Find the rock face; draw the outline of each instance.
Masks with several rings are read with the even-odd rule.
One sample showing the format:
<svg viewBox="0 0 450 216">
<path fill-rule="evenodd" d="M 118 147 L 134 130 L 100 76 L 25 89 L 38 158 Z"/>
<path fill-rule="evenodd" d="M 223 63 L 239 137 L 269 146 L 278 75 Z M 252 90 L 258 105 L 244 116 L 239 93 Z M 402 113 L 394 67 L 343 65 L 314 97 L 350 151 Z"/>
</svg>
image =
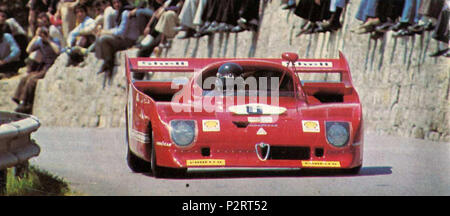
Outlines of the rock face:
<svg viewBox="0 0 450 216">
<path fill-rule="evenodd" d="M 384 134 L 412 137 L 437 141 L 450 141 L 449 109 L 450 105 L 449 95 L 450 87 L 450 62 L 448 58 L 431 59 L 427 55 L 436 49 L 436 43 L 428 33 L 407 38 L 393 39 L 390 32 L 378 41 L 370 40 L 368 35 L 359 35 L 349 32 L 360 23 L 354 17 L 359 5 L 359 1 L 352 1 L 345 14 L 343 30 L 335 33 L 295 36 L 301 23 L 300 19 L 282 9 L 277 2 L 269 3 L 264 11 L 261 28 L 258 35 L 248 32 L 236 34 L 216 34 L 212 37 L 205 36 L 199 39 L 175 40 L 171 49 L 162 55 L 169 57 L 270 57 L 279 58 L 283 52 L 297 52 L 301 58 L 337 58 L 339 50 L 343 52 L 349 62 L 354 84 L 360 96 L 363 106 L 365 125 L 366 130 Z M 53 67 L 49 70 L 45 79 L 40 81 L 37 89 L 34 113 L 45 126 L 92 127 L 117 127 L 125 125 L 124 114 L 126 91 L 126 82 L 124 74 L 124 53 L 120 53 L 117 59 L 116 73 L 111 85 L 107 84 L 103 87 L 104 75 L 96 75 L 101 63 L 91 54 L 83 67 L 64 67 L 67 57 L 61 55 Z M 0 107 L 9 109 L 10 105 L 0 104 Z M 0 88 L 5 88 L 3 81 L 0 81 Z M 16 86 L 10 82 L 9 86 Z"/>
</svg>

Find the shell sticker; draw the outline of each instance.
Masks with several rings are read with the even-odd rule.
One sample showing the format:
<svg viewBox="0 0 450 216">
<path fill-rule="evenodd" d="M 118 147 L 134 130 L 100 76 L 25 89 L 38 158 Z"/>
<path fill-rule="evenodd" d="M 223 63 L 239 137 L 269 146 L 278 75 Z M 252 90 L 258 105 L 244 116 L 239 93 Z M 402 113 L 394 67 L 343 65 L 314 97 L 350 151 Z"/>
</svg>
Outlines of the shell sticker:
<svg viewBox="0 0 450 216">
<path fill-rule="evenodd" d="M 202 120 L 202 128 L 204 132 L 219 132 L 220 130 L 220 124 L 219 120 Z"/>
<path fill-rule="evenodd" d="M 319 121 L 311 120 L 302 120 L 302 126 L 303 132 L 315 133 L 319 133 L 320 132 L 320 128 Z"/>
</svg>

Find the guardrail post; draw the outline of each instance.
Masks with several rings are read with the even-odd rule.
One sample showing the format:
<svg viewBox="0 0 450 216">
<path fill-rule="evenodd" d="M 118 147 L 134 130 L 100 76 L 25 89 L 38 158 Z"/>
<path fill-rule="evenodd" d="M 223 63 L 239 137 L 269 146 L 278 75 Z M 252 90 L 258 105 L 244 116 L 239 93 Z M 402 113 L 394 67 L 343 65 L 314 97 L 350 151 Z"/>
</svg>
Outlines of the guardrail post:
<svg viewBox="0 0 450 216">
<path fill-rule="evenodd" d="M 0 195 L 5 195 L 6 193 L 7 177 L 7 169 L 3 169 L 5 170 L 0 170 Z"/>
<path fill-rule="evenodd" d="M 24 162 L 15 166 L 15 176 L 20 178 L 24 178 L 25 174 L 27 171 L 29 166 L 29 162 L 27 161 Z"/>
</svg>

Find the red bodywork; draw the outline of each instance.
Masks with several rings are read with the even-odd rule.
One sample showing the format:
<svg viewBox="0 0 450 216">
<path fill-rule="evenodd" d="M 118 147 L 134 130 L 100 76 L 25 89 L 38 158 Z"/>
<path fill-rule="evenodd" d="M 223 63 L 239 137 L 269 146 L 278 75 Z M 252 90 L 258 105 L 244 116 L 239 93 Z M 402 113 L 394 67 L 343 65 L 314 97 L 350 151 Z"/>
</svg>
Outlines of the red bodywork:
<svg viewBox="0 0 450 216">
<path fill-rule="evenodd" d="M 362 109 L 358 95 L 352 84 L 351 76 L 346 59 L 341 53 L 339 59 L 298 59 L 295 68 L 291 66 L 286 67 L 287 59 L 182 59 L 126 58 L 126 69 L 128 84 L 127 125 L 128 140 L 130 152 L 150 163 L 152 148 L 155 148 L 157 166 L 163 167 L 197 169 L 206 168 L 210 169 L 243 168 L 253 169 L 304 168 L 326 168 L 347 169 L 361 167 L 363 156 L 363 130 Z M 237 114 L 221 104 L 198 104 L 205 97 L 202 87 L 198 85 L 198 80 L 209 72 L 214 71 L 225 62 L 235 62 L 246 68 L 271 68 L 283 72 L 283 76 L 290 76 L 293 87 L 289 90 L 294 93 L 290 96 L 284 97 L 280 95 L 278 106 L 287 109 L 280 115 L 255 113 Z M 176 145 L 171 137 L 171 120 L 195 120 L 195 137 L 192 143 L 184 147 Z M 144 73 L 146 72 L 163 73 L 170 72 L 174 73 L 185 72 L 192 73 L 192 77 L 183 85 L 174 85 L 170 80 L 160 81 L 153 80 L 147 81 L 133 80 L 133 73 Z M 348 142 L 342 147 L 333 146 L 328 142 L 327 135 L 326 122 L 348 122 Z M 336 82 L 301 82 L 296 73 L 331 73 L 340 73 L 340 80 Z M 321 100 L 320 95 L 330 96 L 337 95 L 337 100 L 331 101 Z M 204 121 L 212 120 L 213 131 L 205 130 Z M 176 92 L 178 97 L 183 96 L 181 100 L 169 100 Z M 218 106 L 223 108 L 219 111 L 204 111 L 205 109 L 214 110 Z M 302 124 L 313 126 L 310 130 Z M 268 97 L 266 104 L 270 103 L 272 98 Z M 248 104 L 250 99 L 247 97 L 244 104 Z M 318 127 L 314 128 L 314 123 L 319 123 Z M 238 100 L 237 96 L 228 96 Z"/>
</svg>

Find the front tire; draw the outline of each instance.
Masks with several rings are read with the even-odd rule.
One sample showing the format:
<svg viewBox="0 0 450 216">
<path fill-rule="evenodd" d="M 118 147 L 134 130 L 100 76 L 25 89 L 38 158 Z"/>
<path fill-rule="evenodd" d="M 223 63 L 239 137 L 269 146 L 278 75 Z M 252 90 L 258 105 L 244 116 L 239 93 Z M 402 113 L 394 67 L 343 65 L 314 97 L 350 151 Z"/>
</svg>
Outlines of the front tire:
<svg viewBox="0 0 450 216">
<path fill-rule="evenodd" d="M 127 153 L 127 162 L 128 166 L 133 172 L 138 173 L 150 172 L 151 168 L 150 170 L 151 165 L 150 163 L 140 158 L 133 153 L 130 148 L 129 143 L 129 129 L 130 125 L 128 125 L 128 109 L 126 109 L 126 126 L 127 124 L 126 133 Z"/>
<path fill-rule="evenodd" d="M 152 138 L 151 151 L 151 171 L 153 175 L 155 178 L 159 178 L 162 177 L 162 169 L 161 167 L 157 165 L 156 158 L 156 153 L 153 136 L 153 132 L 152 131 L 151 140 Z"/>
</svg>

